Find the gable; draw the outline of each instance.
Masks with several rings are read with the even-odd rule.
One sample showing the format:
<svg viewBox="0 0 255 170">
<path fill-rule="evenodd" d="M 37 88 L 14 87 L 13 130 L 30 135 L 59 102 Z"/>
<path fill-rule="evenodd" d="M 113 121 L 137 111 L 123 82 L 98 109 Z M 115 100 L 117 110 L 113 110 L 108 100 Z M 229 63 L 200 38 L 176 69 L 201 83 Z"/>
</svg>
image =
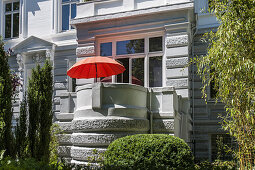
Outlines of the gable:
<svg viewBox="0 0 255 170">
<path fill-rule="evenodd" d="M 33 51 L 38 51 L 42 50 L 51 49 L 53 44 L 53 43 L 42 39 L 34 36 L 30 36 L 30 37 L 17 44 L 17 45 L 13 47 L 13 51 L 16 53 L 26 52 Z"/>
</svg>

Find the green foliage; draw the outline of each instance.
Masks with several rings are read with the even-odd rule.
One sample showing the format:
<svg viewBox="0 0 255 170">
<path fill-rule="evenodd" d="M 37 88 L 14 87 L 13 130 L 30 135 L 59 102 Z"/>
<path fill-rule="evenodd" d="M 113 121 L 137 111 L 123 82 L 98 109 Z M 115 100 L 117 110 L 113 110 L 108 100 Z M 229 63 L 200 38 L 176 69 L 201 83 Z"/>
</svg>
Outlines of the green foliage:
<svg viewBox="0 0 255 170">
<path fill-rule="evenodd" d="M 237 164 L 235 162 L 231 161 L 223 161 L 217 160 L 212 163 L 207 161 L 206 161 L 196 164 L 195 167 L 196 170 L 236 170 L 237 168 Z"/>
<path fill-rule="evenodd" d="M 88 157 L 88 162 L 87 166 L 91 168 L 92 169 L 101 169 L 103 166 L 103 158 L 104 154 L 97 151 L 99 150 L 95 149 L 94 148 L 93 153 L 92 151 L 93 156 Z"/>
<path fill-rule="evenodd" d="M 27 109 L 27 102 L 26 95 L 25 95 L 22 102 L 21 101 L 20 108 L 20 113 L 19 120 L 17 125 L 16 134 L 16 145 L 17 155 L 19 159 L 24 158 L 27 156 L 27 148 L 28 144 L 27 127 L 28 127 L 27 122 L 27 114 L 28 116 Z"/>
<path fill-rule="evenodd" d="M 170 135 L 160 134 L 141 134 L 137 135 L 129 136 L 120 138 L 111 143 L 107 149 L 104 155 L 104 164 L 106 168 L 113 169 L 190 169 L 194 168 L 194 159 L 189 147 L 182 139 Z"/>
<path fill-rule="evenodd" d="M 212 82 L 215 84 L 215 89 L 217 89 L 216 100 L 219 100 L 225 103 L 227 115 L 222 117 L 222 122 L 223 128 L 236 138 L 239 148 L 237 155 L 239 157 L 241 169 L 248 168 L 252 169 L 252 167 L 255 161 L 255 130 L 255 116 L 254 112 L 255 108 L 255 50 L 255 0 L 210 0 L 211 12 L 214 13 L 221 24 L 216 33 L 210 32 L 212 33 L 207 34 L 209 42 L 208 54 L 205 56 L 200 58 L 196 58 L 195 61 L 197 63 L 198 73 L 201 77 L 204 85 L 202 90 L 204 98 L 207 98 L 206 90 Z"/>
<path fill-rule="evenodd" d="M 50 157 L 49 147 L 50 141 L 50 130 L 52 123 L 53 112 L 52 111 L 52 102 L 53 86 L 52 67 L 48 59 L 42 69 L 39 65 L 34 69 L 32 71 L 32 77 L 29 81 L 28 93 L 29 119 L 29 127 L 28 132 L 29 144 L 29 148 L 32 157 L 38 159 L 36 160 L 48 162 Z"/>
<path fill-rule="evenodd" d="M 50 132 L 51 136 L 51 140 L 49 146 L 50 156 L 49 163 L 52 164 L 56 164 L 58 161 L 58 145 L 59 147 L 58 139 L 58 135 L 62 133 L 62 131 L 59 126 L 59 125 L 55 123 L 53 124 L 52 124 Z"/>
<path fill-rule="evenodd" d="M 33 158 L 29 158 L 17 160 L 14 160 L 9 158 L 5 158 L 5 159 L 0 160 L 0 170 L 5 170 L 9 169 L 14 170 L 31 170 L 29 169 L 36 170 L 68 170 L 79 169 L 81 168 L 76 168 L 75 166 L 68 164 L 65 161 L 54 164 L 48 164 L 44 162 L 38 161 L 37 160 Z"/>
<path fill-rule="evenodd" d="M 6 52 L 4 50 L 4 45 L 2 41 L 0 39 L 0 91 L 0 150 L 5 150 L 5 155 L 15 157 L 14 144 L 13 136 L 12 131 L 12 118 L 13 114 L 12 109 L 12 97 L 13 93 L 12 82 L 9 65 L 8 64 L 8 56 Z"/>
</svg>

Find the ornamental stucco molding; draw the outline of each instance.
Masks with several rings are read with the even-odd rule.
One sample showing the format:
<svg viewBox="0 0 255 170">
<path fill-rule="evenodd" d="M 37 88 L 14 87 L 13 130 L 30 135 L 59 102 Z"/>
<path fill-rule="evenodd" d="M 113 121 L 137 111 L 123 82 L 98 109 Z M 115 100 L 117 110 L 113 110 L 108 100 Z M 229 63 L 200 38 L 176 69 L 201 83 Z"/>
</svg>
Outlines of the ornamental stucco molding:
<svg viewBox="0 0 255 170">
<path fill-rule="evenodd" d="M 45 55 L 46 59 L 53 60 L 53 56 L 54 56 L 53 50 L 49 50 L 49 49 L 45 51 Z"/>
<path fill-rule="evenodd" d="M 16 59 L 19 67 L 18 71 L 21 72 L 24 70 L 24 63 L 23 56 L 21 54 L 17 54 Z"/>
<path fill-rule="evenodd" d="M 177 35 L 179 36 L 175 36 L 167 37 L 166 40 L 166 47 L 170 48 L 171 47 L 184 46 L 188 45 L 188 35 Z"/>
<path fill-rule="evenodd" d="M 83 56 L 94 55 L 95 53 L 95 47 L 93 46 L 88 46 L 84 47 L 78 47 L 76 50 L 76 55 L 79 56 Z"/>
</svg>

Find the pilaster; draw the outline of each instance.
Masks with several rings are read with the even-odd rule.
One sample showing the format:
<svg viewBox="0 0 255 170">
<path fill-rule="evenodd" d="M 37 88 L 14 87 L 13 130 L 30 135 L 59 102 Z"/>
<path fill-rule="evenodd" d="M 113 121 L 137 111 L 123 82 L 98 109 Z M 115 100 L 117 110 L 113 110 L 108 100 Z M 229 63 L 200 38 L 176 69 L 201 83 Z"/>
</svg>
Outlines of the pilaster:
<svg viewBox="0 0 255 170">
<path fill-rule="evenodd" d="M 182 95 L 182 97 L 188 97 L 188 66 L 187 68 L 189 53 L 189 45 L 190 43 L 189 39 L 189 35 L 190 23 L 188 22 L 181 22 L 183 23 L 178 23 L 167 25 L 165 25 L 165 67 L 166 75 L 165 73 L 166 86 L 174 86 L 178 95 Z"/>
</svg>

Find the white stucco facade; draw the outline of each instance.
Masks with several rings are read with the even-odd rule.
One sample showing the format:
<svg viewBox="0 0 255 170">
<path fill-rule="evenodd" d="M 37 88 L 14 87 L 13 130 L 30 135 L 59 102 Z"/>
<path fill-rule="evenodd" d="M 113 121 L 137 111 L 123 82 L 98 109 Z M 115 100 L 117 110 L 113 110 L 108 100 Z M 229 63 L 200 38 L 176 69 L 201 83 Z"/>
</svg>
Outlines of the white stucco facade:
<svg viewBox="0 0 255 170">
<path fill-rule="evenodd" d="M 52 61 L 54 80 L 54 104 L 55 120 L 65 131 L 60 140 L 60 155 L 73 163 L 83 164 L 92 153 L 93 147 L 103 152 L 110 143 L 117 138 L 128 135 L 140 133 L 164 133 L 173 135 L 183 138 L 192 148 L 197 158 L 206 159 L 211 159 L 210 134 L 222 133 L 218 125 L 217 113 L 223 111 L 222 105 L 215 106 L 213 101 L 206 105 L 201 97 L 201 82 L 196 74 L 194 66 L 186 67 L 190 57 L 206 54 L 206 47 L 200 40 L 202 34 L 212 28 L 216 29 L 219 24 L 213 15 L 201 10 L 208 8 L 207 0 L 99 0 L 84 2 L 77 2 L 77 10 L 72 20 L 64 21 L 64 4 L 59 0 L 24 0 L 16 1 L 0 0 L 0 32 L 6 45 L 5 50 L 12 49 L 13 53 L 9 60 L 10 66 L 21 78 L 23 86 L 19 87 L 17 101 L 14 105 L 14 120 L 19 114 L 19 102 L 22 98 L 32 69 L 36 64 L 43 64 L 44 60 L 48 58 Z M 103 83 L 93 84 L 94 80 L 76 79 L 76 91 L 73 90 L 74 81 L 66 75 L 66 71 L 77 61 L 86 57 L 101 55 L 103 46 L 111 44 L 108 56 L 118 60 L 127 61 L 129 73 L 128 83 L 116 84 L 119 80 L 117 76 L 112 77 L 111 83 Z M 138 40 L 144 44 L 141 53 L 121 54 L 118 44 L 132 40 Z M 133 63 L 136 59 L 142 59 L 142 76 L 143 86 L 132 85 Z M 155 57 L 160 58 L 160 78 L 153 77 L 161 81 L 160 85 L 151 87 L 151 76 L 152 62 Z M 14 13 L 19 13 L 19 23 L 15 23 L 10 19 L 10 33 L 6 31 L 8 15 L 14 16 Z M 154 37 L 161 39 L 160 50 L 151 51 L 151 42 Z M 75 29 L 63 30 L 64 22 L 69 22 Z M 8 2 L 12 4 L 12 10 L 6 12 Z M 14 2 L 19 2 L 19 10 L 15 7 Z M 17 31 L 15 24 L 18 25 L 18 36 L 13 37 Z M 70 4 L 69 13 L 71 19 L 72 9 Z M 8 33 L 12 37 L 5 38 Z"/>
</svg>

